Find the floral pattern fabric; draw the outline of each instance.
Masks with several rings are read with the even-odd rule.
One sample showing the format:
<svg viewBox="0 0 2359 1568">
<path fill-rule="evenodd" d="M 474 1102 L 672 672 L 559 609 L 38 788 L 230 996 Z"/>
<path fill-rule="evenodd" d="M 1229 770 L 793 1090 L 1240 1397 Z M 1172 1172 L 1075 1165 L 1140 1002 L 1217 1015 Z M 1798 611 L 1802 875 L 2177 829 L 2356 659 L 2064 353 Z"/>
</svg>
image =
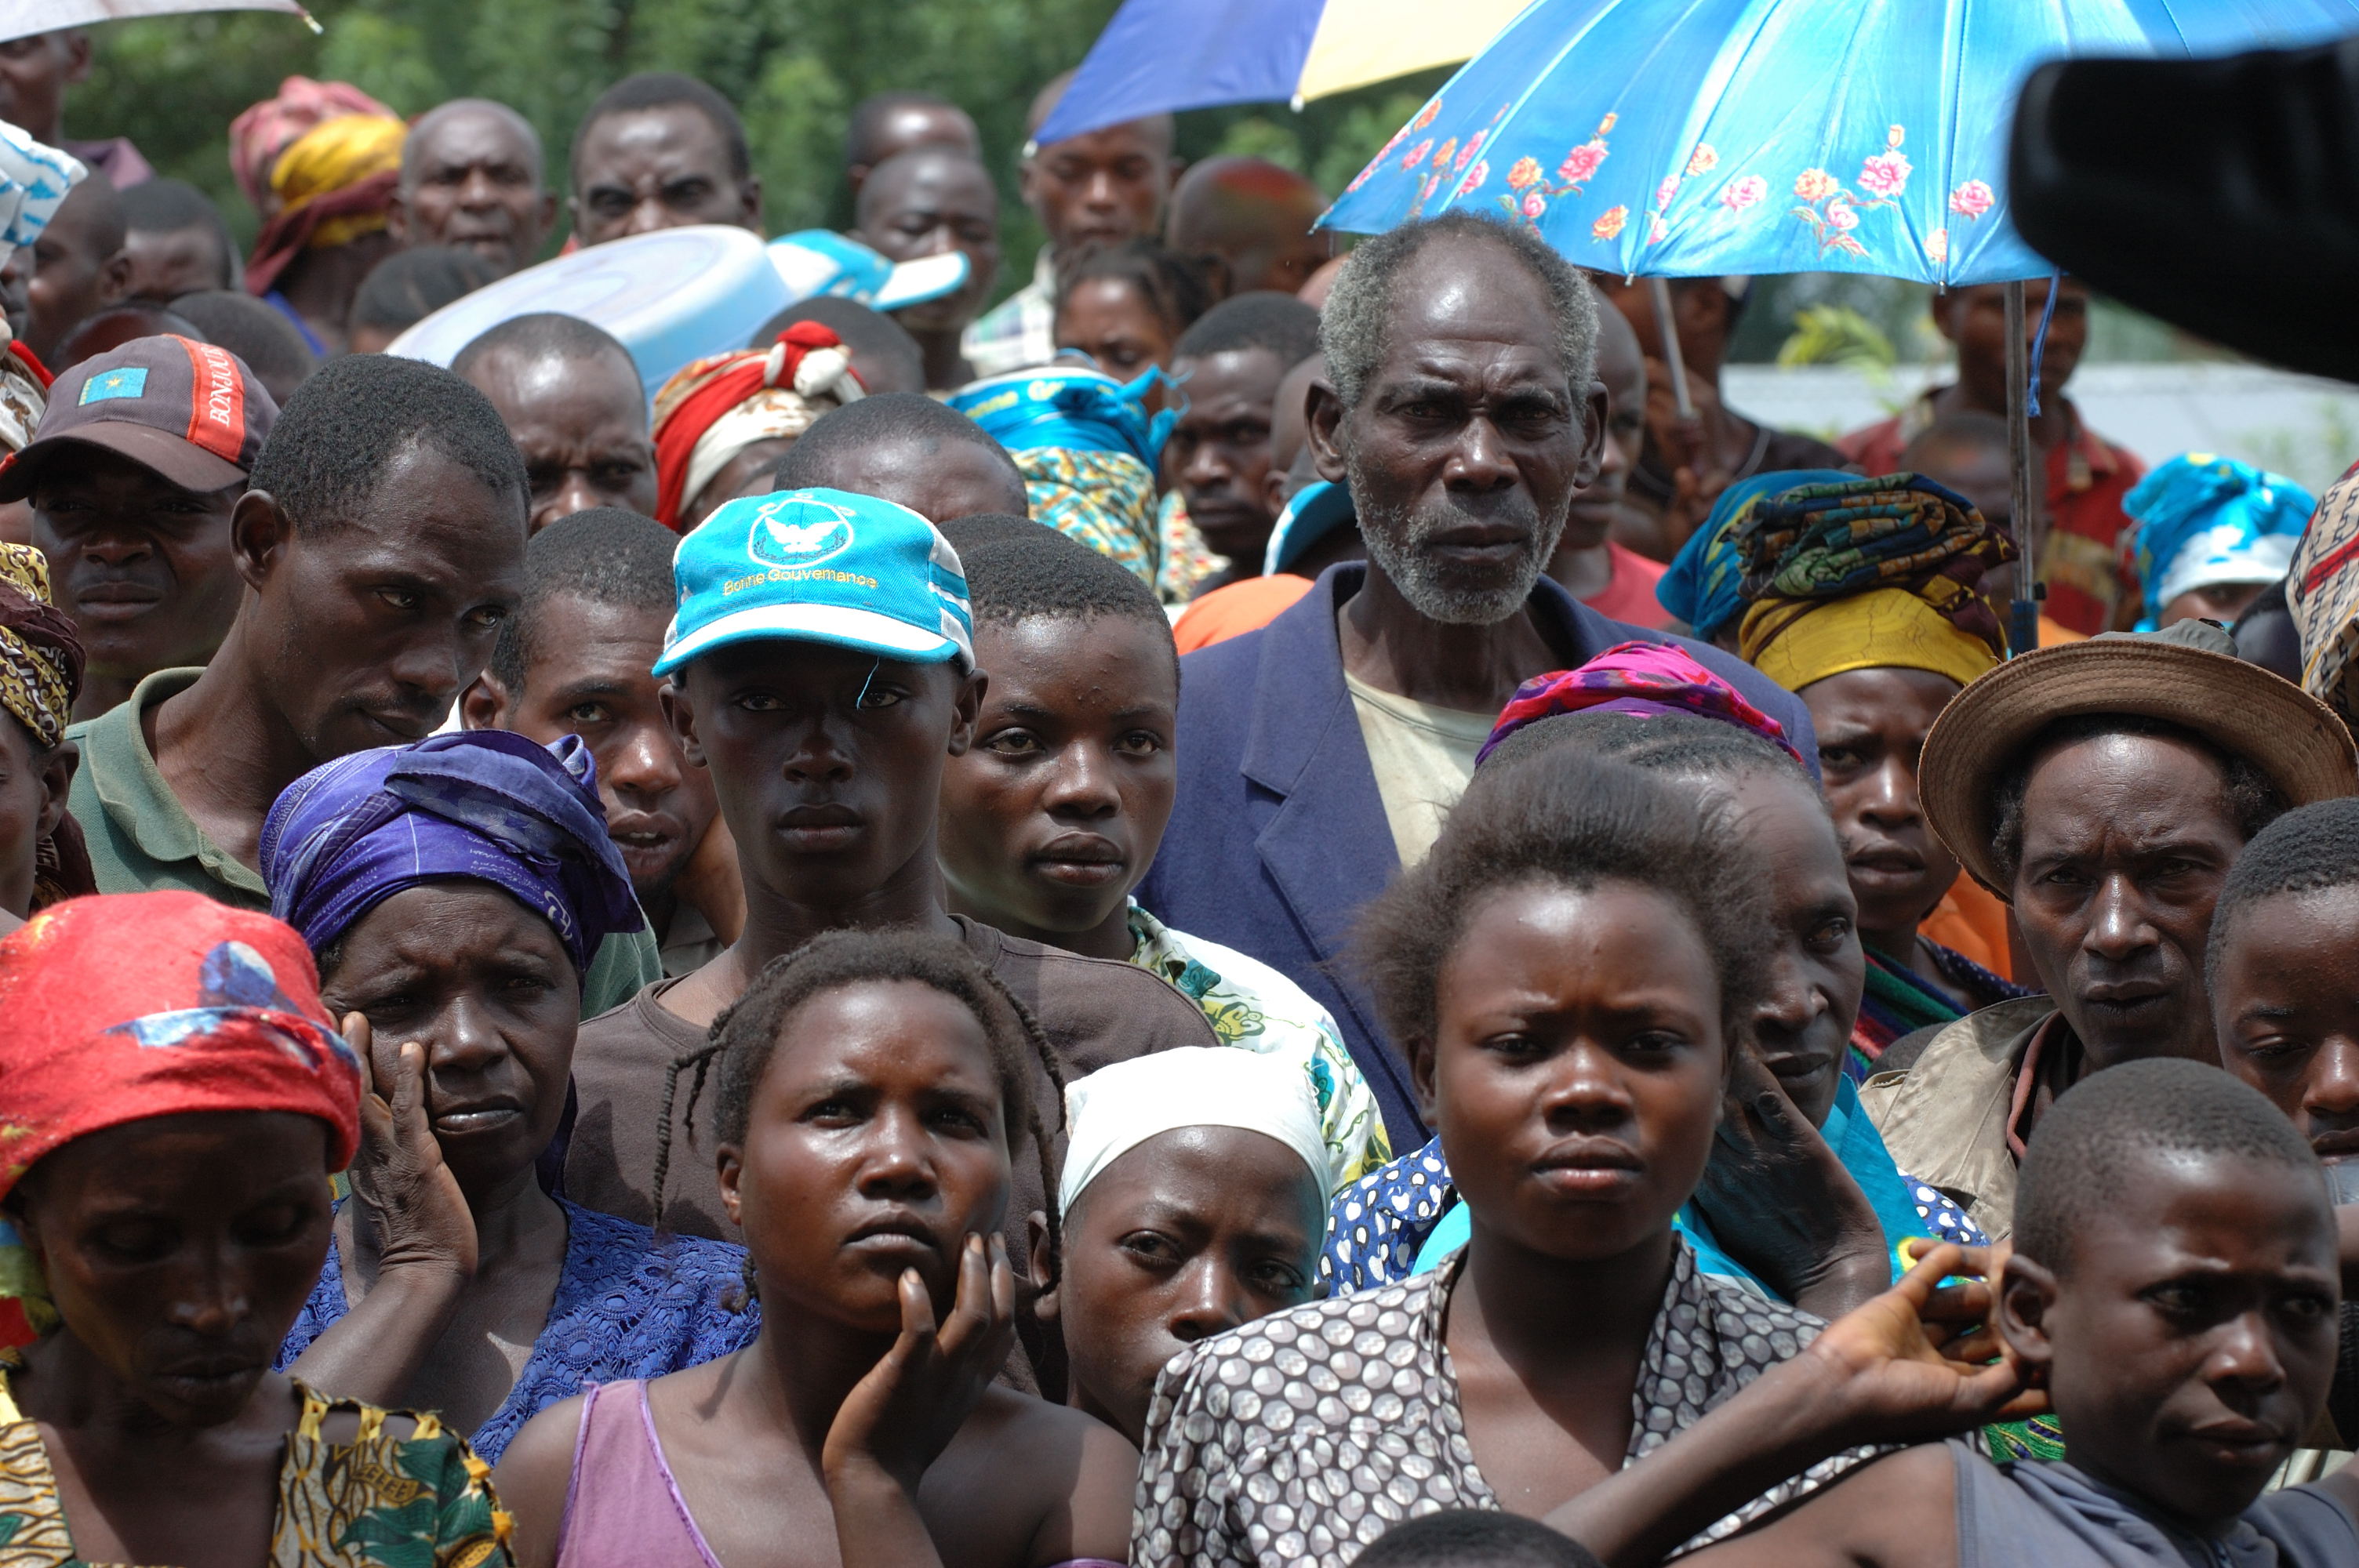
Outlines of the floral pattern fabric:
<svg viewBox="0 0 2359 1568">
<path fill-rule="evenodd" d="M 386 1411 L 349 1400 L 331 1400 L 297 1382 L 303 1407 L 280 1467 L 268 1568 L 488 1568 L 515 1561 L 507 1544 L 512 1523 L 489 1483 L 489 1465 L 430 1414 Z M 0 1369 L 0 1560 L 13 1568 L 81 1568 L 38 1425 L 19 1411 Z M 332 1443 L 323 1433 L 323 1422 L 336 1411 L 356 1414 L 359 1431 L 351 1444 Z M 415 1423 L 407 1438 L 387 1433 L 388 1418 Z"/>
<path fill-rule="evenodd" d="M 1133 903 L 1128 919 L 1135 944 L 1131 963 L 1158 974 L 1198 1004 L 1223 1044 L 1266 1054 L 1299 1053 L 1319 1102 L 1332 1187 L 1338 1190 L 1386 1163 L 1392 1154 L 1379 1108 L 1329 1013 L 1291 980 L 1241 953 L 1171 929 Z"/>
<path fill-rule="evenodd" d="M 1498 1509 L 1501 1505 L 1475 1463 L 1442 1326 L 1460 1264 L 1379 1290 L 1317 1302 L 1256 1321 L 1196 1346 L 1160 1374 L 1147 1422 L 1134 1511 L 1131 1561 L 1136 1568 L 1340 1568 L 1397 1521 L 1449 1509 Z M 1819 1320 L 1702 1273 L 1682 1243 L 1638 1368 L 1625 1466 L 1660 1448 L 1767 1370 L 1801 1352 L 1822 1327 Z M 1777 1485 L 1710 1528 L 1698 1541 L 1720 1539 L 1821 1486 L 1880 1450 L 1861 1447 L 1835 1455 Z"/>
<path fill-rule="evenodd" d="M 588 1383 L 652 1379 L 725 1357 L 751 1343 L 760 1330 L 759 1304 L 743 1299 L 745 1249 L 734 1244 L 688 1236 L 656 1237 L 648 1228 L 559 1199 L 568 1226 L 566 1254 L 548 1320 L 506 1400 L 472 1436 L 473 1446 L 488 1462 L 496 1464 L 523 1424 L 540 1411 L 581 1393 Z M 339 1251 L 331 1247 L 320 1280 L 281 1346 L 277 1365 L 283 1370 L 348 1311 Z"/>
</svg>

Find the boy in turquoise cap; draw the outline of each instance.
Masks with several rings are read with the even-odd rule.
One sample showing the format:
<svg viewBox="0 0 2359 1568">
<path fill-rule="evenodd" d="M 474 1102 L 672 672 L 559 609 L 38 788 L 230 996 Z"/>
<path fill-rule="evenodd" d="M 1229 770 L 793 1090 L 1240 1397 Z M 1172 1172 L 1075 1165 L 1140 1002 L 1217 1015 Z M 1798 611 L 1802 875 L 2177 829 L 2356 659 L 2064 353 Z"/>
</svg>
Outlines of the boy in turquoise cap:
<svg viewBox="0 0 2359 1568">
<path fill-rule="evenodd" d="M 568 1196 L 590 1206 L 651 1224 L 657 1163 L 667 1164 L 665 1225 L 689 1234 L 726 1237 L 710 1126 L 693 1121 L 690 1092 L 666 1108 L 669 1068 L 701 1048 L 710 1025 L 769 963 L 828 930 L 918 925 L 959 937 L 1039 1022 L 1046 1062 L 1035 1083 L 1046 1126 L 1059 1125 L 1053 1072 L 1065 1079 L 1153 1050 L 1219 1044 L 1199 1009 L 1147 971 L 1024 942 L 947 911 L 935 848 L 939 790 L 946 762 L 971 744 L 987 676 L 974 668 L 964 573 L 954 550 L 925 517 L 892 503 L 840 491 L 803 488 L 728 503 L 679 545 L 674 566 L 679 607 L 653 673 L 670 681 L 658 694 L 690 764 L 710 769 L 721 813 L 737 844 L 748 915 L 741 939 L 694 975 L 650 986 L 626 1005 L 583 1026 L 573 1067 L 581 1110 L 565 1167 Z M 1061 1350 L 1027 1327 L 1026 1363 L 1012 1357 L 1006 1377 L 1055 1396 L 1062 1390 Z M 1023 1257 L 1025 1216 L 1049 1204 L 1038 1170 L 1020 1161 L 1007 1217 L 1010 1256 Z"/>
</svg>

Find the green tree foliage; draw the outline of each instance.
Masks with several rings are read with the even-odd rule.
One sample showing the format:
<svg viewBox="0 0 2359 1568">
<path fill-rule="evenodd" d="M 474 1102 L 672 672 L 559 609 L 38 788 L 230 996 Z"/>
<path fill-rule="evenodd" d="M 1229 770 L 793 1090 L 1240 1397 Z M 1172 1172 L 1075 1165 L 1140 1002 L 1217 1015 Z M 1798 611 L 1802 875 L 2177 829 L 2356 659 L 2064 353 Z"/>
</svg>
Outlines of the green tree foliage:
<svg viewBox="0 0 2359 1568">
<path fill-rule="evenodd" d="M 851 107 L 867 93 L 892 88 L 930 90 L 963 105 L 975 118 L 1006 201 L 1004 292 L 1023 282 L 1040 235 L 1016 198 L 1015 167 L 1029 101 L 1039 84 L 1079 61 L 1117 5 L 1114 0 L 311 0 L 322 34 L 283 14 L 226 13 L 113 24 L 95 28 L 92 78 L 69 96 L 68 128 L 75 136 L 130 135 L 158 168 L 210 191 L 246 242 L 256 228 L 225 159 L 227 123 L 292 73 L 352 81 L 408 116 L 454 96 L 485 96 L 515 105 L 541 131 L 559 180 L 578 117 L 603 87 L 636 70 L 676 70 L 703 78 L 737 103 L 745 119 L 771 232 L 850 222 L 850 201 L 841 176 L 842 139 Z M 1183 114 L 1179 148 L 1183 157 L 1249 151 L 1309 173 L 1332 194 L 1449 74 L 1439 70 L 1312 103 L 1298 114 L 1276 104 Z"/>
</svg>

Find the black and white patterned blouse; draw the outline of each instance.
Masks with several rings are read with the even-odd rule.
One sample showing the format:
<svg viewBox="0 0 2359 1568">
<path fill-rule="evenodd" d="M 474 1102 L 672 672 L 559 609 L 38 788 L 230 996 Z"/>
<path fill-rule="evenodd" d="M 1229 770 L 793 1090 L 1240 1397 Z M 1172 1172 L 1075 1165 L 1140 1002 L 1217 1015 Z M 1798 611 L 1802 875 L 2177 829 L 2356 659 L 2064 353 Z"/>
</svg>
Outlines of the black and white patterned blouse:
<svg viewBox="0 0 2359 1568">
<path fill-rule="evenodd" d="M 1465 1432 L 1456 1377 L 1440 1334 L 1449 1293 L 1458 1278 L 1462 1254 L 1439 1271 L 1376 1290 L 1324 1300 L 1261 1319 L 1202 1343 L 1164 1368 L 1147 1417 L 1131 1551 L 1133 1568 L 1341 1568 L 1397 1521 L 1445 1509 L 1501 1507 L 1475 1463 Z M 1683 1240 L 1676 1249 L 1672 1280 L 1645 1350 L 1625 1466 L 1662 1445 L 1774 1365 L 1798 1354 L 1823 1326 L 1821 1320 L 1700 1271 Z M 1789 1479 L 1714 1525 L 1692 1545 L 1728 1535 L 1882 1450 L 1852 1449 Z"/>
</svg>

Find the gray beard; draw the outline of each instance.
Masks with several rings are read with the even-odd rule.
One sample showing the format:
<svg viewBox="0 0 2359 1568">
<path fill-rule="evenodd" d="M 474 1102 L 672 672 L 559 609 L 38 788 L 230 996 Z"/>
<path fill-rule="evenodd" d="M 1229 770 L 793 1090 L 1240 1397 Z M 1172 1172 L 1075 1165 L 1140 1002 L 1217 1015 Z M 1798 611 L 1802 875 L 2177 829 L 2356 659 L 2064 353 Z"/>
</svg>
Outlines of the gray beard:
<svg viewBox="0 0 2359 1568">
<path fill-rule="evenodd" d="M 1359 527 L 1368 557 L 1419 614 L 1440 623 L 1485 625 L 1500 623 L 1522 609 L 1562 535 L 1571 503 L 1552 519 L 1542 518 L 1526 492 L 1520 492 L 1480 513 L 1449 503 L 1409 509 L 1388 510 L 1359 503 Z M 1430 542 L 1440 534 L 1474 523 L 1516 523 L 1526 529 L 1525 548 L 1505 565 L 1473 568 L 1447 565 L 1432 557 Z M 1355 452 L 1346 450 L 1347 479 L 1355 499 L 1369 492 Z"/>
</svg>

